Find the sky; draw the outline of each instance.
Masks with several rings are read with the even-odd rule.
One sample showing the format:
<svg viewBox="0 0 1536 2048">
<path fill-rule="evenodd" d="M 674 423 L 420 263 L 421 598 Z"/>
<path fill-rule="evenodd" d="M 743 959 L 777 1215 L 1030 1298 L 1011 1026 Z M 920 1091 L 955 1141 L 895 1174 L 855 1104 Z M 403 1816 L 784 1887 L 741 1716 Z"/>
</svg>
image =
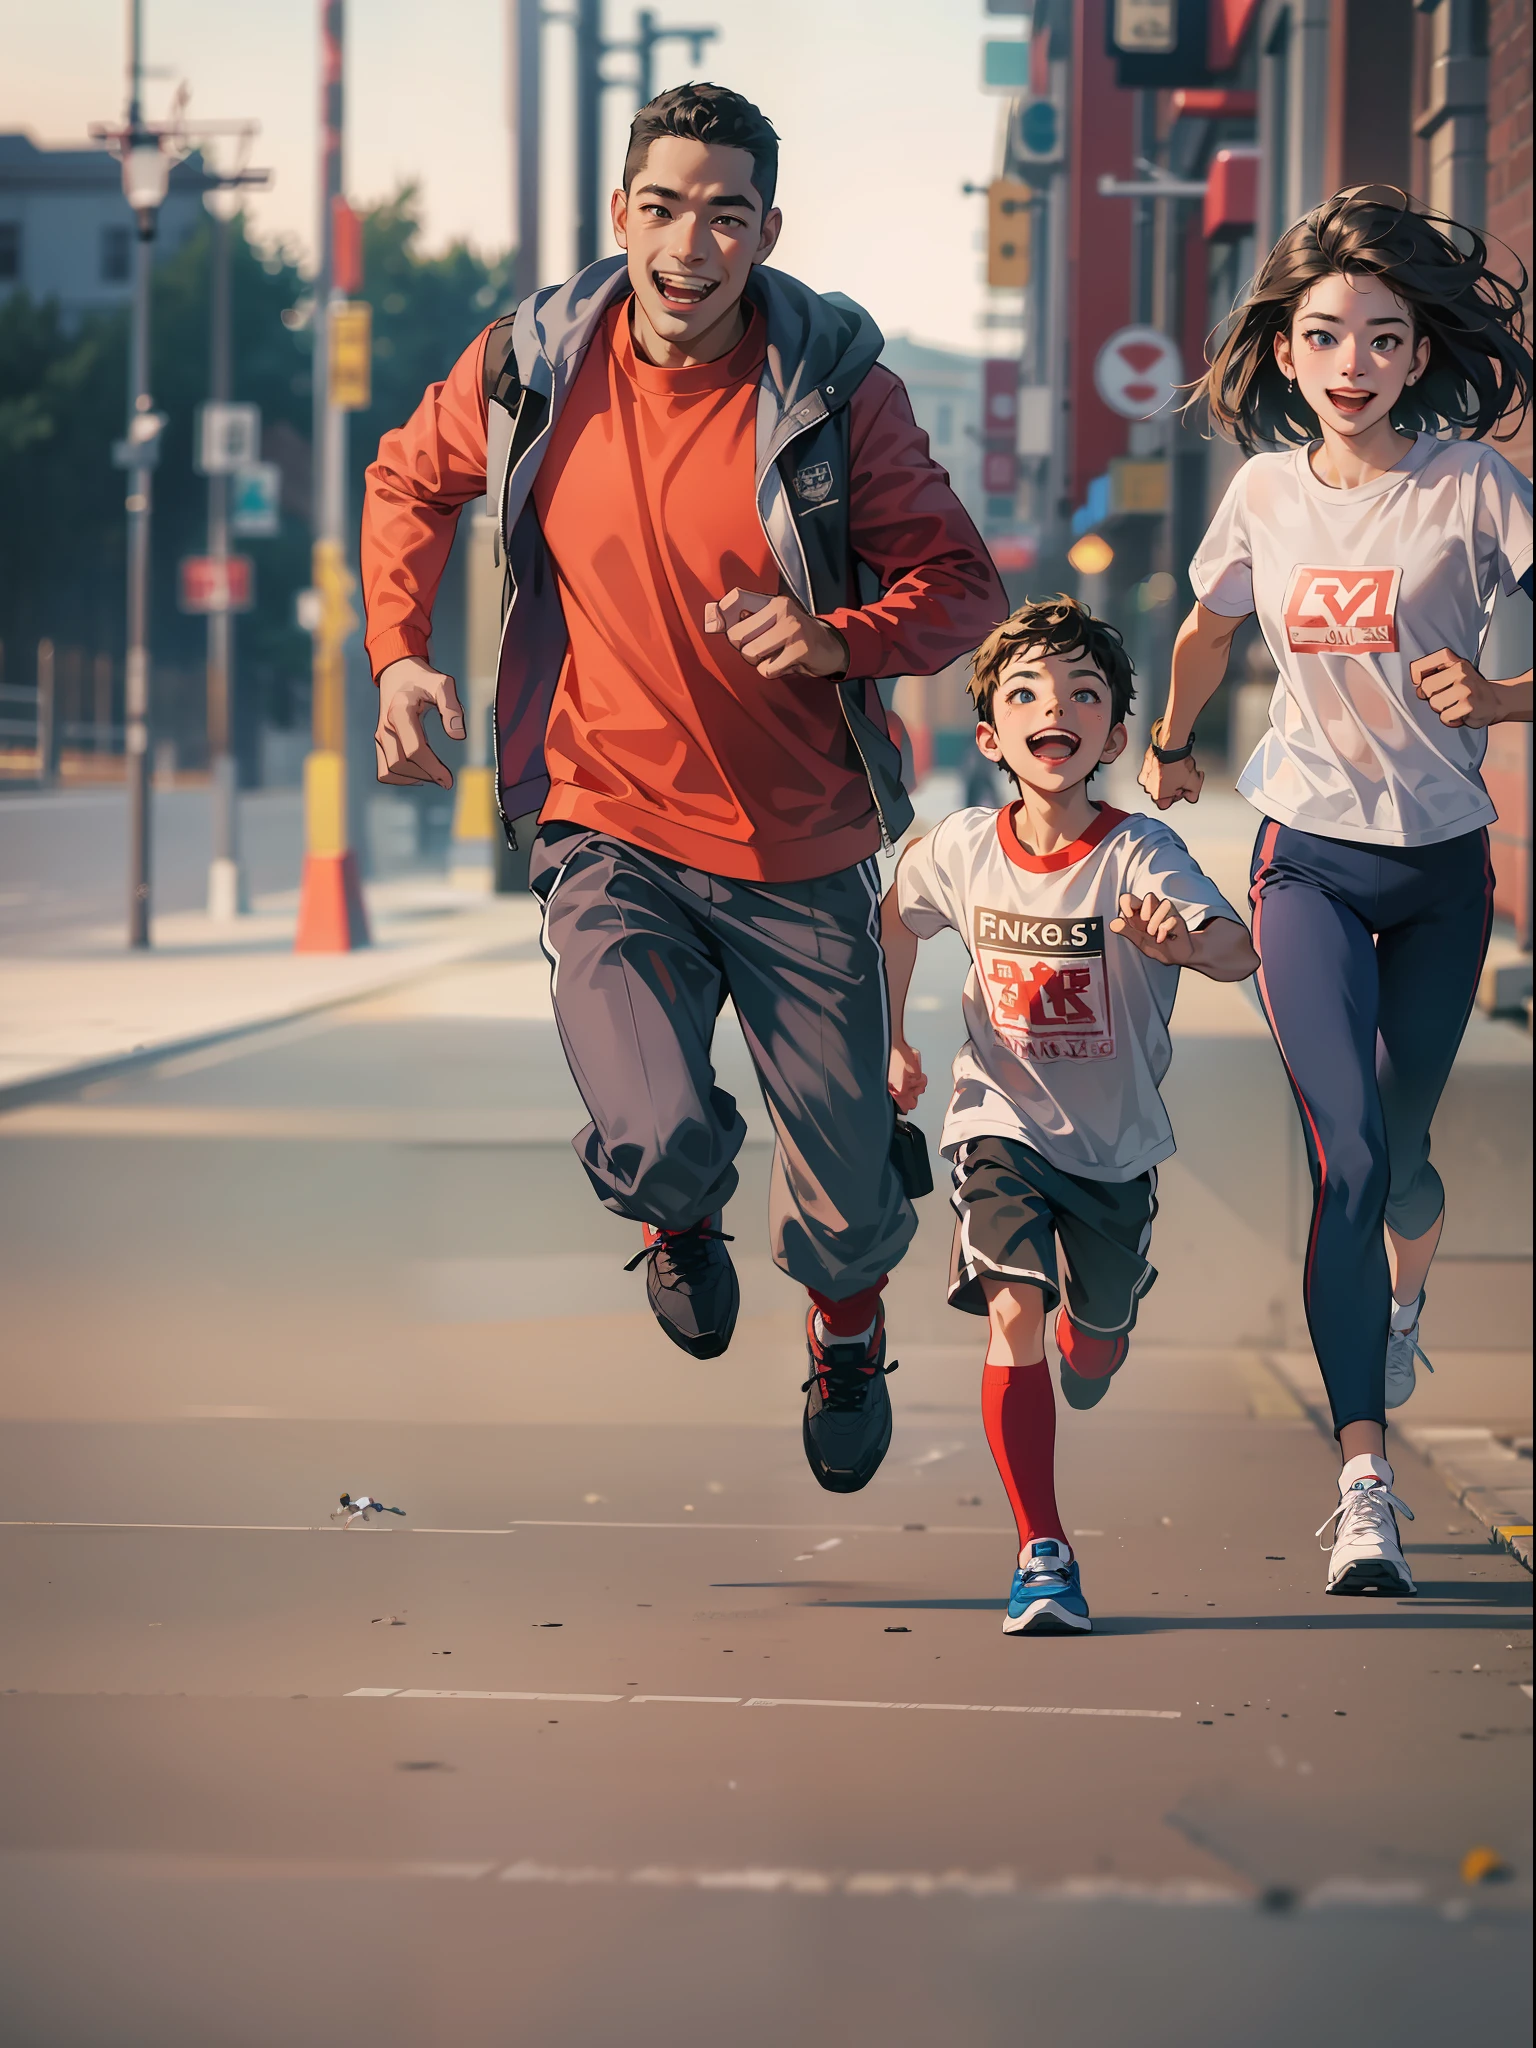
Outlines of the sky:
<svg viewBox="0 0 1536 2048">
<path fill-rule="evenodd" d="M 885 331 L 986 354 L 980 269 L 984 201 L 960 190 L 995 171 L 1000 103 L 979 88 L 984 38 L 1017 31 L 1009 21 L 986 17 L 985 0 L 679 0 L 654 8 L 662 24 L 715 24 L 723 31 L 695 72 L 684 44 L 661 46 L 659 85 L 702 74 L 756 99 L 781 133 L 780 201 L 786 226 L 774 261 L 818 290 L 841 290 L 867 307 Z M 387 196 L 405 179 L 420 184 L 429 246 L 462 238 L 493 254 L 510 242 L 511 185 L 504 0 L 348 0 L 346 178 L 355 204 Z M 145 0 L 147 62 L 161 72 L 149 85 L 150 112 L 162 113 L 180 80 L 190 84 L 189 121 L 256 118 L 262 130 L 251 160 L 276 174 L 248 210 L 262 235 L 283 237 L 307 257 L 313 242 L 318 0 Z M 5 10 L 6 62 L 0 74 L 0 130 L 26 130 L 39 144 L 83 144 L 89 122 L 119 118 L 124 104 L 125 0 L 57 0 L 25 9 L 14 0 Z M 545 27 L 545 177 L 541 217 L 547 282 L 571 270 L 571 29 L 556 22 Z M 616 178 L 633 97 L 608 94 L 604 157 Z M 627 0 L 606 0 L 605 32 L 614 39 L 634 33 Z"/>
</svg>

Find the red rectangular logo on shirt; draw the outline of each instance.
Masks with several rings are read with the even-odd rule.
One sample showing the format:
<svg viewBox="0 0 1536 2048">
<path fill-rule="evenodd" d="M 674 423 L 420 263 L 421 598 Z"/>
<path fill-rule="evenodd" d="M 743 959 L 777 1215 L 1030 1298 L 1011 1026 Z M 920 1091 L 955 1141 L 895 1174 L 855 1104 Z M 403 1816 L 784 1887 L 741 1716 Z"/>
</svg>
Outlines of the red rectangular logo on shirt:
<svg viewBox="0 0 1536 2048">
<path fill-rule="evenodd" d="M 1288 649 L 1294 653 L 1324 653 L 1334 651 L 1398 652 L 1396 613 L 1402 571 L 1398 568 L 1328 568 L 1302 565 L 1293 570 L 1285 596 L 1283 613 Z"/>
<path fill-rule="evenodd" d="M 1018 1058 L 1028 1060 L 1114 1057 L 1114 1043 L 1104 952 L 1103 918 L 1041 918 L 977 908 L 973 914 L 974 960 L 993 1026 L 1003 1044 Z"/>
</svg>

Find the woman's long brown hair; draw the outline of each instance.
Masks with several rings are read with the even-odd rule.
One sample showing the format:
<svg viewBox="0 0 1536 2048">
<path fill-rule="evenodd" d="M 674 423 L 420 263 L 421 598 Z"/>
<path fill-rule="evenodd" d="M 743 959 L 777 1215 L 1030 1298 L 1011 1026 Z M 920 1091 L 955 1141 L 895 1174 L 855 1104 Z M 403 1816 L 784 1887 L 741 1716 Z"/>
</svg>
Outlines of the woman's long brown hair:
<svg viewBox="0 0 1536 2048">
<path fill-rule="evenodd" d="M 1515 434 L 1531 403 L 1532 365 L 1522 301 L 1529 280 L 1522 264 L 1517 285 L 1491 269 L 1483 237 L 1419 205 L 1398 187 L 1371 185 L 1338 192 L 1289 229 L 1266 258 L 1249 295 L 1223 326 L 1206 375 L 1192 390 L 1189 407 L 1204 402 L 1213 425 L 1251 454 L 1266 444 L 1310 442 L 1322 432 L 1315 412 L 1283 376 L 1273 353 L 1276 336 L 1289 333 L 1297 308 L 1311 287 L 1332 273 L 1376 275 L 1412 312 L 1416 340 L 1428 338 L 1431 352 L 1424 374 L 1403 392 L 1390 417 L 1402 432 L 1455 430 L 1459 435 L 1484 438 L 1505 418 L 1513 418 L 1502 440 Z"/>
</svg>

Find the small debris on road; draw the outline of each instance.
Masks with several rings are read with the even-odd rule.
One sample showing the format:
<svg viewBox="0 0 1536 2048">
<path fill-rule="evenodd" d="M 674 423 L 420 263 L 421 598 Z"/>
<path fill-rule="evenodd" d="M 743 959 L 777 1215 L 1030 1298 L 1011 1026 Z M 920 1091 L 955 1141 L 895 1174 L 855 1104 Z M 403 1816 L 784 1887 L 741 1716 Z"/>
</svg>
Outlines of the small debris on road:
<svg viewBox="0 0 1536 2048">
<path fill-rule="evenodd" d="M 834 1536 L 823 1541 L 813 1547 L 815 1552 L 819 1553 L 828 1551 L 833 1548 L 841 1545 L 842 1539 Z"/>
<path fill-rule="evenodd" d="M 562 1622 L 545 1622 L 544 1623 L 533 1625 L 539 1628 L 548 1629 L 564 1627 Z"/>
<path fill-rule="evenodd" d="M 883 1632 L 888 1633 L 910 1633 L 911 1631 L 907 1625 L 887 1625 Z"/>
<path fill-rule="evenodd" d="M 371 1625 L 403 1626 L 407 1625 L 404 1619 L 391 1613 L 372 1618 Z"/>
<path fill-rule="evenodd" d="M 332 1511 L 329 1518 L 333 1522 L 341 1520 L 345 1530 L 358 1522 L 370 1527 L 369 1517 L 378 1514 L 390 1514 L 403 1517 L 406 1512 L 402 1507 L 387 1506 L 379 1500 L 365 1494 L 354 1499 L 349 1493 L 343 1493 L 340 1497 L 339 1507 Z"/>
<path fill-rule="evenodd" d="M 583 1495 L 583 1503 L 589 1505 L 606 1504 L 606 1497 L 597 1492 L 589 1492 Z"/>
<path fill-rule="evenodd" d="M 410 1772 L 427 1772 L 432 1771 L 451 1772 L 453 1767 L 439 1760 L 410 1760 L 397 1763 L 397 1769 Z"/>
<path fill-rule="evenodd" d="M 1468 1851 L 1461 1861 L 1460 1874 L 1462 1881 L 1469 1885 L 1507 1882 L 1513 1877 L 1513 1871 L 1494 1850 L 1485 1846 L 1479 1846 Z"/>
</svg>

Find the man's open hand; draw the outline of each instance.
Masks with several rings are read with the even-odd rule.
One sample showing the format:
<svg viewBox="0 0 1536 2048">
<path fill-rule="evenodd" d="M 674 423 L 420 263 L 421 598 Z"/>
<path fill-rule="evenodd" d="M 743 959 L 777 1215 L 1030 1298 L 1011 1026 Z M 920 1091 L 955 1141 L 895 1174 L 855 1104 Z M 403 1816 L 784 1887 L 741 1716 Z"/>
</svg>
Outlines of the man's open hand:
<svg viewBox="0 0 1536 2048">
<path fill-rule="evenodd" d="M 438 709 L 448 739 L 463 742 L 466 724 L 453 677 L 433 670 L 428 663 L 418 657 L 405 657 L 390 664 L 379 676 L 379 715 L 375 736 L 378 782 L 393 785 L 434 784 L 445 789 L 453 787 L 453 775 L 428 744 L 422 715 L 429 706 Z"/>
<path fill-rule="evenodd" d="M 1435 711 L 1446 726 L 1482 729 L 1507 717 L 1506 694 L 1500 684 L 1484 677 L 1472 662 L 1444 648 L 1411 662 L 1410 671 L 1416 694 Z"/>
<path fill-rule="evenodd" d="M 1194 957 L 1195 949 L 1192 936 L 1182 916 L 1171 902 L 1150 893 L 1140 899 L 1126 893 L 1120 896 L 1120 915 L 1110 921 L 1110 929 L 1124 936 L 1149 959 L 1181 967 L 1189 965 Z"/>
<path fill-rule="evenodd" d="M 786 676 L 839 678 L 847 672 L 850 651 L 841 634 L 801 606 L 792 596 L 778 596 L 729 629 L 727 637 L 732 647 L 764 677 Z M 744 594 L 735 589 L 720 599 L 720 613 L 729 618 L 734 603 Z"/>
</svg>

